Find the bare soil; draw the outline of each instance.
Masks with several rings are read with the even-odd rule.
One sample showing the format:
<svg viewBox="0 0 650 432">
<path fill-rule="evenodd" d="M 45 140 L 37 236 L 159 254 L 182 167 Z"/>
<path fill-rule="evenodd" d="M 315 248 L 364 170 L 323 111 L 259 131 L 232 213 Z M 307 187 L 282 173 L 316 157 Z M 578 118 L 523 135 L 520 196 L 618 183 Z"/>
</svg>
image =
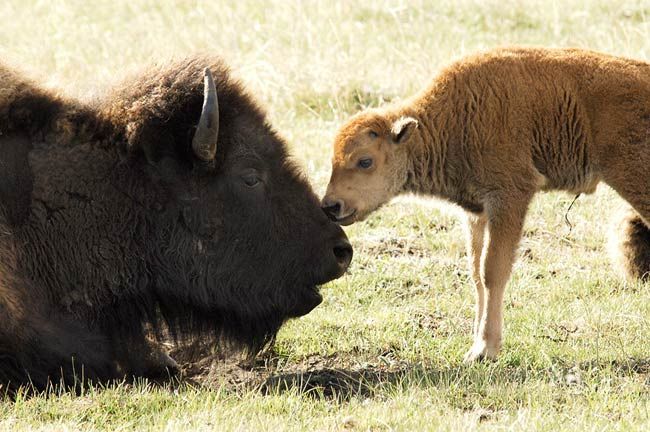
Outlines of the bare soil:
<svg viewBox="0 0 650 432">
<path fill-rule="evenodd" d="M 196 345 L 174 349 L 170 354 L 181 366 L 180 383 L 207 388 L 224 388 L 230 390 L 257 390 L 264 394 L 274 392 L 280 393 L 292 390 L 312 394 L 317 397 L 348 399 L 352 396 L 370 396 L 373 385 L 383 381 L 392 381 L 419 367 L 396 360 L 394 353 L 390 351 L 383 353 L 373 362 L 359 362 L 359 358 L 350 354 L 325 356 L 315 355 L 309 356 L 295 363 L 287 363 L 272 348 L 252 361 L 240 355 L 213 352 L 208 346 Z"/>
</svg>

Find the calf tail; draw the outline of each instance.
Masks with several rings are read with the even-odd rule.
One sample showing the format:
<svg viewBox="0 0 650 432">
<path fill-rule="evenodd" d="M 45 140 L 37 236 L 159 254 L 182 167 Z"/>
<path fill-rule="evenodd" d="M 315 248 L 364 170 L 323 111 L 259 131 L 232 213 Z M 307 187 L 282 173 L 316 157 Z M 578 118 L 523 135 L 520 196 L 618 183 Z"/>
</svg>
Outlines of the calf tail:
<svg viewBox="0 0 650 432">
<path fill-rule="evenodd" d="M 610 252 L 615 264 L 629 280 L 639 280 L 646 281 L 650 280 L 650 228 L 636 211 L 629 207 L 616 221 L 615 226 L 610 235 Z"/>
</svg>

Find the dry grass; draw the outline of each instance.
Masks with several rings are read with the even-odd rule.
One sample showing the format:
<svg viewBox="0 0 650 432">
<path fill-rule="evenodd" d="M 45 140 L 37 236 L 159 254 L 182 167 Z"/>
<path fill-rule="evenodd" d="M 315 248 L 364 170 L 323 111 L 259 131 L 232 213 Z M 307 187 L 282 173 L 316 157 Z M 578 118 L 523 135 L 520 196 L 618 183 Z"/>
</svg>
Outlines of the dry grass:
<svg viewBox="0 0 650 432">
<path fill-rule="evenodd" d="M 621 201 L 608 189 L 602 188 L 594 196 L 580 197 L 569 215 L 573 228 L 566 226 L 563 216 L 573 197 L 560 194 L 538 196 L 531 211 L 517 266 L 507 292 L 506 343 L 503 356 L 497 363 L 462 366 L 460 360 L 469 343 L 473 298 L 464 260 L 463 233 L 453 213 L 427 202 L 401 199 L 347 231 L 357 250 L 350 274 L 326 287 L 324 304 L 308 316 L 290 323 L 280 333 L 274 359 L 264 368 L 255 368 L 253 385 L 232 385 L 227 379 L 207 387 L 116 386 L 106 390 L 92 389 L 80 398 L 68 395 L 0 403 L 0 430 L 129 430 L 133 429 L 202 430 L 468 430 L 496 428 L 522 430 L 648 430 L 650 426 L 650 307 L 648 285 L 626 284 L 612 270 L 605 250 L 606 222 Z M 464 54 L 497 45 L 518 44 L 583 47 L 650 60 L 650 1 L 569 1 L 375 1 L 371 2 L 289 1 L 68 1 L 6 0 L 0 4 L 0 58 L 53 85 L 66 85 L 73 94 L 88 95 L 132 68 L 199 51 L 220 52 L 267 107 L 275 126 L 287 137 L 320 192 L 327 181 L 331 138 L 337 126 L 356 110 L 407 96 L 425 84 L 440 66 Z"/>
</svg>

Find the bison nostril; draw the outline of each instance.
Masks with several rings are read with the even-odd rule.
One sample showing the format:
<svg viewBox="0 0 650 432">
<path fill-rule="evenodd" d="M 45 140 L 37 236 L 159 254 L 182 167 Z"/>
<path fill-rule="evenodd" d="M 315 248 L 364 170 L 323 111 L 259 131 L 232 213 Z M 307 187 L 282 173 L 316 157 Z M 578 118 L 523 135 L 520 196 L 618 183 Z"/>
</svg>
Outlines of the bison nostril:
<svg viewBox="0 0 650 432">
<path fill-rule="evenodd" d="M 347 239 L 340 239 L 336 244 L 333 249 L 334 254 L 342 272 L 344 272 L 349 266 L 351 262 L 353 254 L 353 250 L 351 245 Z"/>
</svg>

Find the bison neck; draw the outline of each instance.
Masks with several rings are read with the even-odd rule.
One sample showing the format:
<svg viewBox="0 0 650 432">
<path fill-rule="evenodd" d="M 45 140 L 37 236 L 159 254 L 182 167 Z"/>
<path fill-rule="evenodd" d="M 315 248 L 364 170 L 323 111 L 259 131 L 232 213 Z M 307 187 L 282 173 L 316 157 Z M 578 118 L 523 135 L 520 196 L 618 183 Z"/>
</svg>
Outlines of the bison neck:
<svg viewBox="0 0 650 432">
<path fill-rule="evenodd" d="M 115 151 L 96 149 L 90 143 L 71 147 L 38 146 L 30 153 L 30 164 L 34 173 L 32 199 L 30 216 L 19 230 L 19 235 L 23 240 L 21 249 L 23 273 L 48 292 L 53 307 L 75 314 L 97 316 L 101 305 L 110 304 L 116 296 L 128 294 L 127 288 L 141 285 L 146 275 L 141 273 L 147 224 L 146 210 L 135 203 L 137 190 L 127 186 Z"/>
<path fill-rule="evenodd" d="M 48 311 L 98 329 L 110 329 L 115 340 L 136 336 L 146 328 L 164 328 L 180 338 L 188 336 L 209 336 L 235 342 L 254 351 L 269 343 L 285 319 L 278 311 L 258 308 L 256 301 L 233 308 L 241 296 L 239 286 L 229 286 L 228 278 L 222 277 L 218 267 L 204 260 L 213 259 L 219 262 L 228 260 L 197 252 L 198 238 L 187 226 L 187 221 L 180 223 L 182 208 L 165 186 L 152 180 L 145 165 L 122 160 L 116 149 L 99 147 L 93 144 L 80 144 L 72 146 L 36 146 L 29 156 L 34 175 L 30 215 L 13 236 L 17 251 L 16 272 L 39 292 Z M 7 262 L 0 262 L 0 273 Z"/>
</svg>

